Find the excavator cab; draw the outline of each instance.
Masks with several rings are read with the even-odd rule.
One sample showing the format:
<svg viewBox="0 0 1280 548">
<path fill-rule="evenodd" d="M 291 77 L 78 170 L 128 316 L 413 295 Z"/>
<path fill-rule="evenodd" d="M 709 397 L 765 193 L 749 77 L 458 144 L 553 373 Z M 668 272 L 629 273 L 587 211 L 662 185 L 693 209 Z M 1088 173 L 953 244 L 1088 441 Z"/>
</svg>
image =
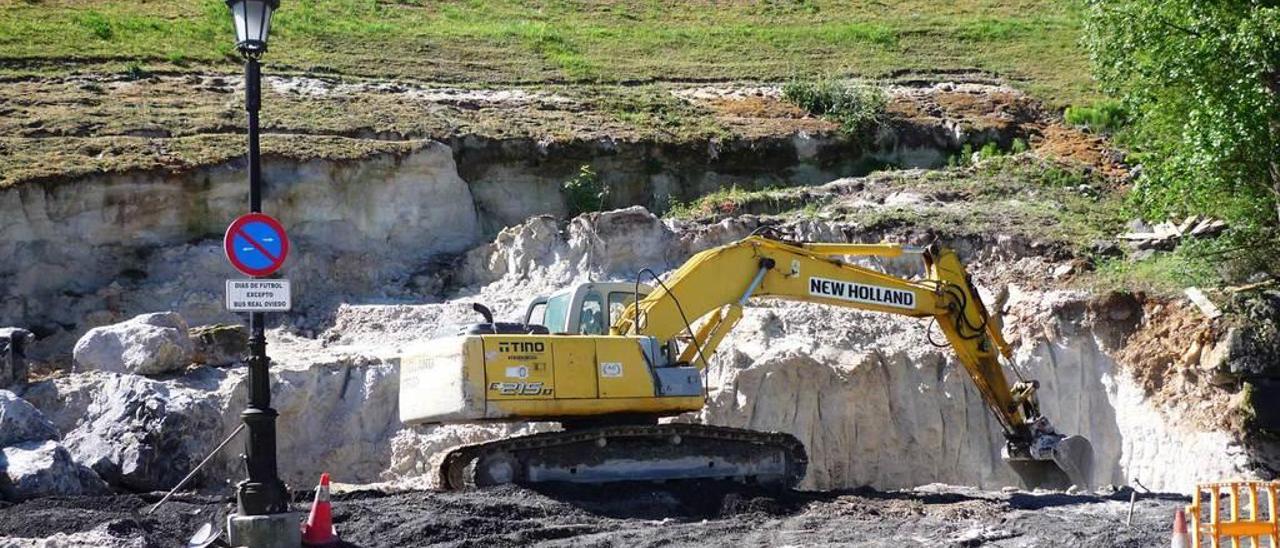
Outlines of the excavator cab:
<svg viewBox="0 0 1280 548">
<path fill-rule="evenodd" d="M 652 287 L 646 284 L 618 282 L 588 282 L 564 289 L 550 295 L 536 297 L 527 304 L 523 322 L 528 325 L 543 325 L 552 333 L 586 335 L 607 335 L 610 327 L 622 316 L 625 309 L 637 300 L 637 296 L 642 299 L 652 292 Z"/>
</svg>

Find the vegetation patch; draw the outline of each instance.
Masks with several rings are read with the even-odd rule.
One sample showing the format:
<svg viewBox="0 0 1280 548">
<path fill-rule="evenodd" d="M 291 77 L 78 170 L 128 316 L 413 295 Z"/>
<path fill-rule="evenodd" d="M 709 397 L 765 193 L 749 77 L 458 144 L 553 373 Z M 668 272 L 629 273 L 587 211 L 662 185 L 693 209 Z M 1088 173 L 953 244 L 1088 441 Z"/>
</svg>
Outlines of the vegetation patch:
<svg viewBox="0 0 1280 548">
<path fill-rule="evenodd" d="M 577 175 L 561 184 L 561 188 L 570 217 L 576 216 L 582 213 L 600 211 L 604 209 L 610 194 L 610 188 L 597 175 L 589 165 L 582 165 Z"/>
<path fill-rule="evenodd" d="M 1128 112 L 1120 102 L 1112 100 L 1105 100 L 1089 106 L 1070 106 L 1064 112 L 1064 120 L 1069 125 L 1096 133 L 1114 134 L 1126 125 L 1129 120 Z"/>
<path fill-rule="evenodd" d="M 932 2 L 925 0 L 777 0 L 718 2 L 603 0 L 589 2 L 496 0 L 311 0 L 283 3 L 273 22 L 270 53 L 265 59 L 268 72 L 301 72 L 459 83 L 540 84 L 574 82 L 625 83 L 694 80 L 782 81 L 797 76 L 828 74 L 842 77 L 877 78 L 914 72 L 937 74 L 978 71 L 1003 76 L 1058 104 L 1082 103 L 1096 96 L 1078 41 L 1082 11 L 1076 3 L 1045 0 Z M 130 60 L 160 71 L 192 69 L 239 72 L 230 18 L 223 0 L 22 0 L 0 4 L 0 68 L 0 73 L 63 74 L 70 72 L 116 72 Z"/>
<path fill-rule="evenodd" d="M 1232 228 L 1225 238 L 1238 252 L 1204 256 L 1205 263 L 1240 262 L 1234 270 L 1280 275 L 1272 254 L 1280 243 L 1280 120 L 1280 9 L 1274 2 L 1232 1 L 1202 3 L 1192 0 L 1119 0 L 1089 2 L 1084 37 L 1096 74 L 1105 91 L 1124 103 L 1133 123 L 1119 141 L 1132 150 L 1131 159 L 1143 167 L 1133 186 L 1131 205 L 1146 218 L 1156 220 L 1202 213 L 1227 220 Z M 1079 117 L 1105 122 L 1106 111 L 1080 111 Z"/>
<path fill-rule="evenodd" d="M 688 219 L 722 218 L 742 214 L 775 214 L 799 212 L 808 217 L 816 216 L 821 206 L 831 201 L 834 197 L 798 188 L 788 189 L 773 186 L 758 190 L 746 190 L 732 184 L 729 188 L 722 188 L 687 202 L 680 202 L 673 197 L 668 206 L 665 216 L 673 218 Z"/>
<path fill-rule="evenodd" d="M 825 79 L 814 81 L 791 80 L 783 88 L 783 98 L 812 114 L 823 116 L 840 124 L 841 130 L 849 134 L 860 135 L 868 133 L 880 124 L 884 116 L 888 98 L 884 90 L 878 86 L 869 85 L 834 79 Z"/>
</svg>

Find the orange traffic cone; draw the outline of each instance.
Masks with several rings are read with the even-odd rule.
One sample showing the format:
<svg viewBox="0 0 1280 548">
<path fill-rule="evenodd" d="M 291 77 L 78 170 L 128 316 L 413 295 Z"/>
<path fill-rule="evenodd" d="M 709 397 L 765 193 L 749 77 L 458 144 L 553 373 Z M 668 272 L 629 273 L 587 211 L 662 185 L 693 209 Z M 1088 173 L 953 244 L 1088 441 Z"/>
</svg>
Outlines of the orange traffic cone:
<svg viewBox="0 0 1280 548">
<path fill-rule="evenodd" d="M 1175 514 L 1173 530 L 1171 541 L 1171 548 L 1190 548 L 1190 543 L 1184 511 L 1183 509 L 1178 509 Z"/>
<path fill-rule="evenodd" d="M 327 546 L 340 542 L 332 523 L 330 496 L 330 478 L 327 472 L 321 475 L 312 508 L 306 522 L 302 527 L 302 543 L 307 546 Z"/>
</svg>

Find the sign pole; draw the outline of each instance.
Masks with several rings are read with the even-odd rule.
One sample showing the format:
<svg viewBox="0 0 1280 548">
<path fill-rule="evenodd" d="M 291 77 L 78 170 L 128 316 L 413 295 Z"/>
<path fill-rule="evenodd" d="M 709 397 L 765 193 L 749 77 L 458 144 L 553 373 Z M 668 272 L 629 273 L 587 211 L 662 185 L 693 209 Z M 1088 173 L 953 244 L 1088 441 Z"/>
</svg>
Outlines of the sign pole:
<svg viewBox="0 0 1280 548">
<path fill-rule="evenodd" d="M 275 424 L 278 413 L 270 407 L 269 360 L 267 355 L 264 328 L 264 312 L 251 312 L 249 318 L 250 330 L 248 368 L 249 397 L 247 409 L 241 415 L 248 432 L 244 457 L 249 478 L 239 484 L 237 493 L 238 513 L 248 516 L 284 513 L 288 511 L 288 498 L 285 485 L 278 477 Z M 258 113 L 260 108 L 261 88 L 260 66 L 257 59 L 251 56 L 246 59 L 245 73 L 246 107 L 248 115 L 248 162 L 250 194 L 249 202 L 251 213 L 261 212 L 261 180 Z"/>
</svg>

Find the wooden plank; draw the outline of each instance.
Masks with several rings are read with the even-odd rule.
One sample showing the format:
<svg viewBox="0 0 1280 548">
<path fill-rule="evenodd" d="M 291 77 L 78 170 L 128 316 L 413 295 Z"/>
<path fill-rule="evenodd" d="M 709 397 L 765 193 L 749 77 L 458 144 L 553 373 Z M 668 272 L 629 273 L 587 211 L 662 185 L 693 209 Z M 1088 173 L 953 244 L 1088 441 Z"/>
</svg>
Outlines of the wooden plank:
<svg viewBox="0 0 1280 548">
<path fill-rule="evenodd" d="M 1216 319 L 1224 315 L 1221 311 L 1199 288 L 1193 287 L 1189 287 L 1183 291 L 1191 301 L 1194 304 L 1210 319 Z"/>
</svg>

